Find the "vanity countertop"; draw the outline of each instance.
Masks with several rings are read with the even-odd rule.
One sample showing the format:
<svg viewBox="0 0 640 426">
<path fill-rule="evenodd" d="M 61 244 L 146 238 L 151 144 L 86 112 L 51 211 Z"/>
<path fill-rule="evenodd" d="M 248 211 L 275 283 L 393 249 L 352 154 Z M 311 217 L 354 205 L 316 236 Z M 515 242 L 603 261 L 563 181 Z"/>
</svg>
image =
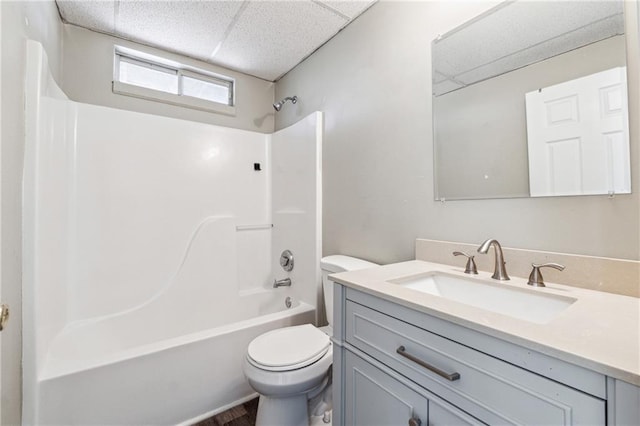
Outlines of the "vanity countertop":
<svg viewBox="0 0 640 426">
<path fill-rule="evenodd" d="M 388 281 L 419 274 L 437 271 L 468 278 L 463 268 L 415 260 L 356 271 L 331 274 L 333 280 L 348 287 L 371 294 L 407 307 L 569 362 L 635 385 L 640 387 L 640 299 L 631 297 L 546 282 L 546 288 L 535 288 L 527 285 L 527 279 L 513 276 L 509 282 L 492 280 L 490 273 L 480 271 L 475 277 L 487 280 L 494 284 L 570 297 L 578 300 L 546 324 L 540 324 L 518 319 L 394 284 Z"/>
</svg>

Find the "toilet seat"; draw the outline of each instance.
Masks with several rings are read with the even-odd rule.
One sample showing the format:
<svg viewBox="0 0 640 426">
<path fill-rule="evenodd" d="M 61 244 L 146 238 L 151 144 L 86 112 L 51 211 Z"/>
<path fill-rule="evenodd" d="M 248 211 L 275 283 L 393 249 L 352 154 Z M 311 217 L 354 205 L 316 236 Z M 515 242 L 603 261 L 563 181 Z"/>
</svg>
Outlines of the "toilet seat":
<svg viewBox="0 0 640 426">
<path fill-rule="evenodd" d="M 256 367 L 269 371 L 288 371 L 303 368 L 321 359 L 328 351 L 331 345 L 329 336 L 310 324 L 289 327 L 273 330 L 257 337 L 248 345 L 247 360 Z"/>
</svg>

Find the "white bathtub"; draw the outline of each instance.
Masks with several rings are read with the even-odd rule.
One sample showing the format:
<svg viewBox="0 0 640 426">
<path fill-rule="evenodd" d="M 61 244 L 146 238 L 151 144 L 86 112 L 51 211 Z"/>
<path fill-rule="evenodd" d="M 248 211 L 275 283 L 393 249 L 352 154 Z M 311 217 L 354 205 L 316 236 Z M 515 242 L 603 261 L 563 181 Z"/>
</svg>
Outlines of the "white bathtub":
<svg viewBox="0 0 640 426">
<path fill-rule="evenodd" d="M 25 154 L 23 192 L 23 300 L 22 311 L 23 423 L 67 425 L 149 425 L 194 422 L 254 395 L 240 370 L 248 343 L 259 334 L 277 327 L 316 322 L 315 308 L 321 288 L 321 160 L 322 115 L 318 112 L 272 135 L 157 116 L 70 101 L 52 79 L 41 44 L 27 42 Z M 287 248 L 295 253 L 295 269 L 286 275 L 279 265 L 279 254 Z M 272 289 L 273 280 L 290 277 L 292 287 Z M 306 302 L 285 310 L 286 296 Z"/>
<path fill-rule="evenodd" d="M 215 327 L 194 333 L 163 339 L 159 330 L 151 328 L 144 337 L 145 326 L 120 329 L 116 318 L 75 326 L 61 333 L 49 353 L 38 384 L 37 424 L 118 425 L 151 425 L 188 424 L 210 416 L 248 399 L 255 395 L 243 376 L 242 367 L 243 355 L 249 342 L 258 335 L 274 328 L 314 322 L 315 309 L 306 303 L 296 303 L 290 308 L 286 309 L 284 291 L 266 291 L 243 297 L 242 309 L 244 318 L 237 318 L 231 323 L 224 323 L 224 318 L 212 318 Z M 118 333 L 124 333 L 126 338 L 118 340 Z M 94 346 L 97 341 L 110 344 Z M 125 342 L 146 342 L 141 345 Z"/>
</svg>

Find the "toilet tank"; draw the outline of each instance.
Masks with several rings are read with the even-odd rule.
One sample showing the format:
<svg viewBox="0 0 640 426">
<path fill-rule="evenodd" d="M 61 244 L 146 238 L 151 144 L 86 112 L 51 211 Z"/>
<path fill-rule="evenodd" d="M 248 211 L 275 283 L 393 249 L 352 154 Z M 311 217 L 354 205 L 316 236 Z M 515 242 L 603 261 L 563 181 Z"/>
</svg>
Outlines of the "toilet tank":
<svg viewBox="0 0 640 426">
<path fill-rule="evenodd" d="M 322 279 L 325 307 L 327 319 L 329 326 L 333 327 L 333 282 L 328 279 L 328 275 L 335 273 L 369 268 L 371 267 L 378 266 L 378 264 L 357 258 L 343 255 L 331 255 L 322 258 L 321 261 Z"/>
</svg>

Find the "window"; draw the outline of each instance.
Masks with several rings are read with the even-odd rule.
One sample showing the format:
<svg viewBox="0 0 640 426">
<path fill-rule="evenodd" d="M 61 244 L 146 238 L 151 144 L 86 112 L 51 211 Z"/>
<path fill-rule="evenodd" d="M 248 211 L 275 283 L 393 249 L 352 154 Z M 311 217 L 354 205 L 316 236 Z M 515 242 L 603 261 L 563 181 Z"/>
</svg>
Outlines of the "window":
<svg viewBox="0 0 640 426">
<path fill-rule="evenodd" d="M 119 81 L 129 84 L 174 94 L 179 94 L 178 89 L 178 74 L 177 70 L 167 68 L 154 64 L 141 61 L 135 59 L 119 55 Z"/>
<path fill-rule="evenodd" d="M 172 104 L 233 115 L 235 114 L 234 101 L 234 80 L 219 76 L 215 76 L 205 71 L 192 68 L 170 61 L 162 62 L 162 59 L 123 49 L 119 47 L 115 54 L 115 67 L 113 87 L 114 93 L 154 100 Z"/>
</svg>

